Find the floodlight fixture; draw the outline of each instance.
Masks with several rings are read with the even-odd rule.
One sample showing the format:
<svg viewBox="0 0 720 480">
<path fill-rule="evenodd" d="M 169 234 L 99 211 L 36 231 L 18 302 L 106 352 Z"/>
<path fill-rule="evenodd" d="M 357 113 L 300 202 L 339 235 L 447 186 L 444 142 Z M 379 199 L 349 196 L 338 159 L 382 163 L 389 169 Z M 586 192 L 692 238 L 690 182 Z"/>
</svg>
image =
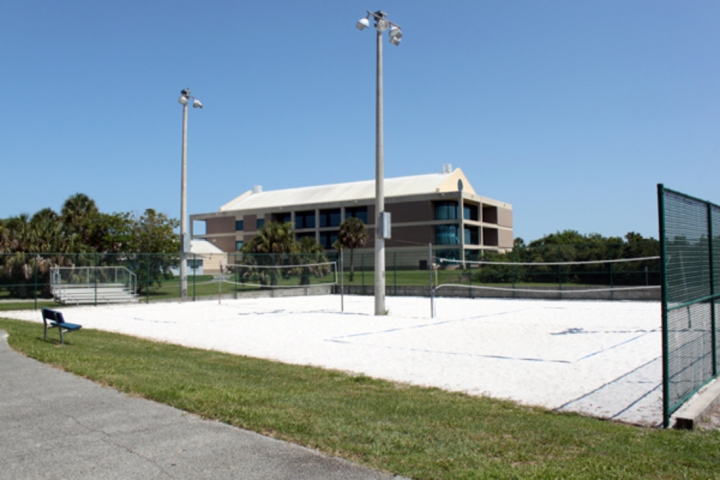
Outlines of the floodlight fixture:
<svg viewBox="0 0 720 480">
<path fill-rule="evenodd" d="M 194 99 L 193 104 L 193 108 L 201 108 L 202 110 L 203 106 L 202 104 L 198 99 Z"/>
<path fill-rule="evenodd" d="M 399 45 L 402 37 L 402 32 L 400 28 L 395 25 L 393 25 L 390 30 L 389 35 L 389 40 L 391 44 L 395 45 Z"/>
<path fill-rule="evenodd" d="M 366 17 L 359 20 L 356 25 L 356 28 L 361 31 L 370 26 L 369 21 L 370 20 Z"/>
</svg>

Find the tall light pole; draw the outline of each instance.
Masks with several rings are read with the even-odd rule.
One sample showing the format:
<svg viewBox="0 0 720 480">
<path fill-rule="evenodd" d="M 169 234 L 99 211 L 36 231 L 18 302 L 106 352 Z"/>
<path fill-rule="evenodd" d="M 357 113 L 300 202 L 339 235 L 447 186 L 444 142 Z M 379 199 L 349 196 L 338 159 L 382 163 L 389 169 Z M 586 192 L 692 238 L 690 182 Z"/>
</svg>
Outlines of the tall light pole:
<svg viewBox="0 0 720 480">
<path fill-rule="evenodd" d="M 401 27 L 387 20 L 386 13 L 382 11 L 372 12 L 368 11 L 367 16 L 359 20 L 355 26 L 360 30 L 370 27 L 370 20 L 372 16 L 377 33 L 376 40 L 377 45 L 376 104 L 376 197 L 375 220 L 375 279 L 374 284 L 375 306 L 375 315 L 382 315 L 386 313 L 385 304 L 385 239 L 390 239 L 390 212 L 385 212 L 384 201 L 384 158 L 383 111 L 383 68 L 382 45 L 382 33 L 389 29 L 389 42 L 397 46 L 400 42 L 402 37 Z"/>
<path fill-rule="evenodd" d="M 187 298 L 187 253 L 190 247 L 190 241 L 187 234 L 187 148 L 187 113 L 189 100 L 193 99 L 193 108 L 203 108 L 202 103 L 191 94 L 190 89 L 186 88 L 181 91 L 181 95 L 178 102 L 183 105 L 182 145 L 182 162 L 181 185 L 181 213 L 180 236 L 180 298 Z"/>
</svg>

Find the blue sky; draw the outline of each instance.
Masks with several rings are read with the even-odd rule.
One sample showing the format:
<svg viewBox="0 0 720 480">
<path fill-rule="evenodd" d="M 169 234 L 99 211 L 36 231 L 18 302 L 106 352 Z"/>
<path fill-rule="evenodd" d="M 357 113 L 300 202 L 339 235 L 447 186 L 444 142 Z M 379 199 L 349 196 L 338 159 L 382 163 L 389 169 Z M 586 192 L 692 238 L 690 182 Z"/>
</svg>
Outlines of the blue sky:
<svg viewBox="0 0 720 480">
<path fill-rule="evenodd" d="M 375 59 L 374 30 L 358 31 L 353 25 L 369 10 L 385 10 L 390 20 L 402 26 L 404 37 L 399 47 L 384 43 L 386 177 L 436 173 L 444 162 L 463 169 L 478 194 L 513 204 L 516 235 L 528 241 L 565 229 L 616 237 L 632 231 L 657 238 L 656 183 L 720 204 L 717 176 L 720 146 L 720 2 L 699 0 L 491 1 L 358 0 L 234 2 L 153 1 L 9 0 L 0 3 L 0 82 L 2 97 L 0 120 L 0 218 L 50 207 L 58 211 L 66 198 L 79 191 L 90 196 L 104 212 L 140 212 L 149 207 L 179 218 L 182 108 L 177 101 L 181 89 L 189 87 L 206 108 L 189 112 L 188 165 L 188 212 L 208 213 L 257 184 L 267 190 L 374 179 Z"/>
</svg>

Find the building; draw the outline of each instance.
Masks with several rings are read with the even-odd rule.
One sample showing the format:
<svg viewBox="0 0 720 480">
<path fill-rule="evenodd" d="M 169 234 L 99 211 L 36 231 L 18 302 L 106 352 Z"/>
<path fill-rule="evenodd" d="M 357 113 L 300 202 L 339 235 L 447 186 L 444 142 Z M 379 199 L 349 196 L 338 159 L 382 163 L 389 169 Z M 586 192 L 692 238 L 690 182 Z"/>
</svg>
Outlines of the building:
<svg viewBox="0 0 720 480">
<path fill-rule="evenodd" d="M 386 253 L 415 251 L 419 254 L 404 263 L 417 266 L 418 259 L 427 259 L 428 245 L 432 244 L 435 254 L 447 258 L 474 258 L 484 250 L 505 251 L 513 247 L 512 205 L 480 196 L 475 191 L 461 169 L 452 170 L 451 165 L 444 165 L 442 173 L 384 179 L 385 208 L 391 215 L 391 239 L 386 240 Z M 372 252 L 374 248 L 375 180 L 270 191 L 262 191 L 261 186 L 246 192 L 221 207 L 218 212 L 191 215 L 191 238 L 207 240 L 225 252 L 236 252 L 268 222 L 291 222 L 297 238 L 309 236 L 316 239 L 328 251 L 337 239 L 340 225 L 345 218 L 356 217 L 367 224 L 369 240 L 365 247 L 356 252 Z M 205 222 L 205 233 L 194 234 L 196 222 Z"/>
</svg>

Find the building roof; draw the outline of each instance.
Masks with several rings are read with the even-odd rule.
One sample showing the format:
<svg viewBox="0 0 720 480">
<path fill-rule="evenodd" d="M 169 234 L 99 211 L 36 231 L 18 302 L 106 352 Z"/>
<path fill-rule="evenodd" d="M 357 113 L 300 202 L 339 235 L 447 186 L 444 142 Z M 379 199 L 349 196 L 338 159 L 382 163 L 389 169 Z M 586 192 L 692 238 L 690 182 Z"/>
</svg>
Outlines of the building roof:
<svg viewBox="0 0 720 480">
<path fill-rule="evenodd" d="M 191 242 L 190 252 L 194 254 L 221 254 L 226 253 L 219 248 L 208 241 L 202 240 L 193 239 Z"/>
<path fill-rule="evenodd" d="M 255 193 L 251 190 L 244 193 L 221 207 L 220 212 L 226 211 L 262 209 L 300 205 L 359 200 L 371 200 L 375 198 L 375 180 L 296 188 Z M 462 180 L 464 191 L 474 195 L 475 192 L 461 169 L 457 168 L 453 172 L 390 178 L 386 178 L 384 182 L 384 197 L 398 197 L 445 192 L 458 192 L 458 180 Z"/>
</svg>

